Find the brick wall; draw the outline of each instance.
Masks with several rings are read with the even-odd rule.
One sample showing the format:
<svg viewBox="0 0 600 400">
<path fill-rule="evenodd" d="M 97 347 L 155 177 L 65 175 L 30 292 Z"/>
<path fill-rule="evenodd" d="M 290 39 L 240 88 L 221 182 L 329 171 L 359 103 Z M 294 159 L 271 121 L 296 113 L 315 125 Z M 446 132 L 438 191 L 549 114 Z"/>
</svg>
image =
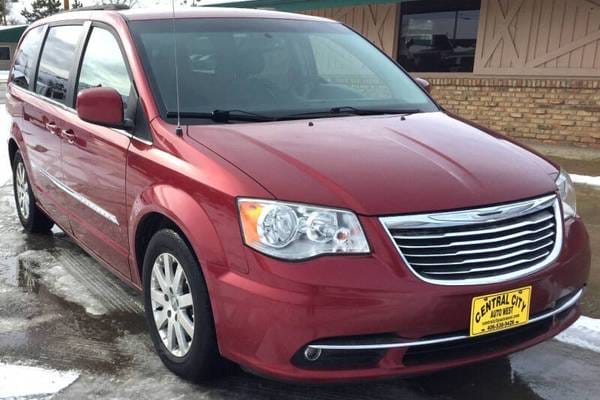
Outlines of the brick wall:
<svg viewBox="0 0 600 400">
<path fill-rule="evenodd" d="M 485 78 L 475 77 L 425 77 L 433 86 L 433 96 L 447 109 L 459 115 L 517 139 L 531 139 L 549 143 L 575 145 L 585 147 L 600 148 L 600 80 L 538 79 Z"/>
</svg>

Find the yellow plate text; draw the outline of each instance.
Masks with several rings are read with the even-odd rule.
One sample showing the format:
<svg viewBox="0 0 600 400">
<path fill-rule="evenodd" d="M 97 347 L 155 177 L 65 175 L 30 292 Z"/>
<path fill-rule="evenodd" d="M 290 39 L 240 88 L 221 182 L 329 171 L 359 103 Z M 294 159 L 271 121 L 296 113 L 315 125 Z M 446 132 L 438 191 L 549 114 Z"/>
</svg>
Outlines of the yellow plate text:
<svg viewBox="0 0 600 400">
<path fill-rule="evenodd" d="M 512 328 L 529 322 L 531 293 L 532 289 L 530 286 L 513 290 L 476 297 L 472 301 L 470 331 L 470 336 L 475 336 L 487 334 Z"/>
</svg>

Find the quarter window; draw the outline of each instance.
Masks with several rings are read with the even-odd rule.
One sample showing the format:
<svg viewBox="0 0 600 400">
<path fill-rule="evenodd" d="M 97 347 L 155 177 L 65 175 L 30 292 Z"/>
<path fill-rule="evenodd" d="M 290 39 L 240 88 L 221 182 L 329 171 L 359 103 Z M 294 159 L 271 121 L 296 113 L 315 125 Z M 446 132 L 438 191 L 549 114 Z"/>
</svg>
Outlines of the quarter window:
<svg viewBox="0 0 600 400">
<path fill-rule="evenodd" d="M 477 36 L 480 12 L 480 1 L 466 0 L 447 2 L 426 0 L 403 3 L 401 10 L 401 33 L 398 52 L 400 64 L 410 72 L 473 72 Z"/>
<path fill-rule="evenodd" d="M 26 34 L 22 41 L 16 56 L 15 63 L 11 75 L 11 82 L 18 86 L 29 89 L 31 78 L 34 72 L 36 58 L 38 54 L 42 38 L 44 27 L 40 26 L 33 29 Z"/>
<path fill-rule="evenodd" d="M 127 69 L 126 64 L 117 41 L 113 35 L 104 29 L 98 28 L 93 28 L 92 32 L 87 45 L 81 68 L 79 79 L 77 92 L 92 87 L 107 87 L 115 89 L 123 98 L 124 106 L 127 105 L 128 100 L 132 86 L 131 80 Z"/>
<path fill-rule="evenodd" d="M 59 102 L 65 103 L 67 94 L 67 90 L 70 77 L 70 73 L 80 35 L 82 31 L 82 26 L 59 26 L 50 28 L 41 55 L 36 84 L 36 92 L 39 94 Z"/>
</svg>

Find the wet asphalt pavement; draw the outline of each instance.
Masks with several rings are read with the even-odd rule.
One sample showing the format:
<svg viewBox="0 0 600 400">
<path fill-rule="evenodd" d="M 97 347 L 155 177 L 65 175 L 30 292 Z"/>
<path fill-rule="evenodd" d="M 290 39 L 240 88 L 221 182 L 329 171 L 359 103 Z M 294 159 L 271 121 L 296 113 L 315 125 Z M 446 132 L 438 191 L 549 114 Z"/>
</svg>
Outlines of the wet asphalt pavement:
<svg viewBox="0 0 600 400">
<path fill-rule="evenodd" d="M 123 284 L 82 251 L 62 231 L 56 230 L 49 236 L 25 235 L 18 223 L 10 184 L 0 187 L 0 363 L 34 366 L 61 371 L 74 370 L 80 375 L 76 381 L 52 398 L 57 399 L 230 399 L 345 399 L 516 399 L 598 399 L 600 391 L 600 352 L 554 340 L 506 358 L 422 377 L 354 384 L 314 386 L 279 383 L 253 376 L 237 369 L 208 385 L 194 385 L 181 380 L 166 370 L 154 352 L 143 318 L 141 297 Z M 578 208 L 588 227 L 593 248 L 593 271 L 583 303 L 583 314 L 589 317 L 600 318 L 600 186 L 578 185 Z M 556 157 L 569 172 L 600 177 L 600 150 L 597 158 L 580 161 Z"/>
</svg>

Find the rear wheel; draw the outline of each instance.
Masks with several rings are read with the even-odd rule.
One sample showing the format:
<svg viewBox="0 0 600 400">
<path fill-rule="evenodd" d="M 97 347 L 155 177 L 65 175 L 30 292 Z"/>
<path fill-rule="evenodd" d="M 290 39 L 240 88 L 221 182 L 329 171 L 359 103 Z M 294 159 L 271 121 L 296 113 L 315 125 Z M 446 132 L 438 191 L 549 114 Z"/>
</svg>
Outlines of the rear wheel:
<svg viewBox="0 0 600 400">
<path fill-rule="evenodd" d="M 32 233 L 48 233 L 54 225 L 53 221 L 38 207 L 33 193 L 31 187 L 26 168 L 20 152 L 17 152 L 13 161 L 13 186 L 16 206 L 19 219 L 26 231 Z"/>
<path fill-rule="evenodd" d="M 183 378 L 195 381 L 200 381 L 212 377 L 222 364 L 218 351 L 213 318 L 206 285 L 196 258 L 183 238 L 176 231 L 165 229 L 155 234 L 148 246 L 145 257 L 143 275 L 146 319 L 154 345 L 164 364 L 172 371 Z"/>
</svg>

